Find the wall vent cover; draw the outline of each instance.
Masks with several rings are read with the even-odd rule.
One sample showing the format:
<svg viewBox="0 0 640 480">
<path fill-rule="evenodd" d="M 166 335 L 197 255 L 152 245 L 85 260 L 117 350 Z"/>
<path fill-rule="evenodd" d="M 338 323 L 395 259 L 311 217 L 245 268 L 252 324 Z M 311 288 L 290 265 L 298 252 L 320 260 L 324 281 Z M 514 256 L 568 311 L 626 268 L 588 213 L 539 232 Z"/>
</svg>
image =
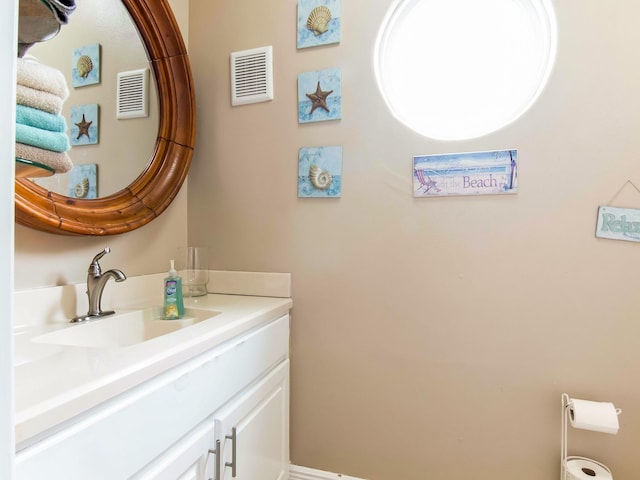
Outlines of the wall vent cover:
<svg viewBox="0 0 640 480">
<path fill-rule="evenodd" d="M 135 70 L 117 73 L 117 119 L 126 119 L 144 117 L 148 117 L 148 97 L 147 93 L 148 87 L 148 68 Z"/>
<path fill-rule="evenodd" d="M 254 103 L 265 102 L 273 99 L 273 70 L 272 47 L 267 46 L 258 48 L 231 53 L 231 102 L 233 106 Z"/>
</svg>

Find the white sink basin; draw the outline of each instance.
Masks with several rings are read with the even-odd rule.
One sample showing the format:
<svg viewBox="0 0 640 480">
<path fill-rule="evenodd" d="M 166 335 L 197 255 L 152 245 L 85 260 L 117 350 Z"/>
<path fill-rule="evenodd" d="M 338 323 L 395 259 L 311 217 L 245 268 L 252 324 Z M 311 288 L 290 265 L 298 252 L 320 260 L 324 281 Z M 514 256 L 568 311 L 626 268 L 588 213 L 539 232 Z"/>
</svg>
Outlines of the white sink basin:
<svg viewBox="0 0 640 480">
<path fill-rule="evenodd" d="M 14 365 L 15 367 L 48 357 L 61 351 L 62 347 L 58 345 L 36 344 L 30 341 L 30 337 L 27 333 L 18 327 L 15 328 L 13 337 L 14 341 Z"/>
<path fill-rule="evenodd" d="M 166 320 L 161 318 L 161 308 L 149 308 L 124 312 L 118 312 L 114 315 L 69 326 L 63 329 L 42 335 L 33 339 L 34 342 L 49 344 L 85 347 L 102 348 L 124 347 L 140 343 L 190 326 L 213 317 L 220 313 L 214 311 L 190 308 L 186 308 L 184 318 L 177 320 Z"/>
</svg>

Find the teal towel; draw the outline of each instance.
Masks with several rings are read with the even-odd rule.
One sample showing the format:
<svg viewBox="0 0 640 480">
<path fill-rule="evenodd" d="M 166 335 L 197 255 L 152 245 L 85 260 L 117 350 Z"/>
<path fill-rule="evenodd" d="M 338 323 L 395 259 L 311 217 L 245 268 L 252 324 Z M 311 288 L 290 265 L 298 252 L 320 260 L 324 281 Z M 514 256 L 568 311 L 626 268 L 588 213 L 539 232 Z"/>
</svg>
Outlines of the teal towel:
<svg viewBox="0 0 640 480">
<path fill-rule="evenodd" d="M 67 128 L 65 118 L 61 115 L 57 115 L 34 108 L 18 104 L 16 107 L 16 123 L 35 127 L 44 130 L 55 132 L 65 132 Z"/>
<path fill-rule="evenodd" d="M 56 152 L 64 152 L 70 149 L 69 137 L 65 133 L 48 131 L 29 126 L 28 125 L 16 124 L 16 142 L 17 142 Z"/>
</svg>

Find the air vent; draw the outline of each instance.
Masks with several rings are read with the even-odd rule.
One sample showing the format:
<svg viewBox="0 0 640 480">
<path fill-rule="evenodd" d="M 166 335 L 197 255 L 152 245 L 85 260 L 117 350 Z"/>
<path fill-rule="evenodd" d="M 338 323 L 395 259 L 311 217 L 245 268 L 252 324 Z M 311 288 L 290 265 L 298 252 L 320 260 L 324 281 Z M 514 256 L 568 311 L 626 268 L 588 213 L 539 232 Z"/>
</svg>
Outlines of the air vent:
<svg viewBox="0 0 640 480">
<path fill-rule="evenodd" d="M 272 50 L 271 46 L 259 48 L 231 53 L 231 101 L 233 106 L 252 103 L 256 103 L 268 101 L 273 99 L 273 71 Z"/>
<path fill-rule="evenodd" d="M 147 93 L 148 87 L 148 68 L 124 72 L 119 72 L 117 76 L 117 119 L 126 119 L 144 117 L 148 116 L 148 97 Z"/>
</svg>

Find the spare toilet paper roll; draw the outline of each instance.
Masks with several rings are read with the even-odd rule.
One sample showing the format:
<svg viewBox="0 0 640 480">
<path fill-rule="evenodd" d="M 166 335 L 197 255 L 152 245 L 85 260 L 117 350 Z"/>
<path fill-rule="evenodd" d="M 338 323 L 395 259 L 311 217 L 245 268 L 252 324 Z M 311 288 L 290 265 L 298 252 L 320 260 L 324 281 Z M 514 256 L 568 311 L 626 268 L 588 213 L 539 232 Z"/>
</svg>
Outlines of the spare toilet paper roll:
<svg viewBox="0 0 640 480">
<path fill-rule="evenodd" d="M 589 459 L 581 457 L 568 457 L 566 465 L 567 476 L 568 480 L 613 480 L 611 472 L 603 465 Z"/>
<path fill-rule="evenodd" d="M 571 425 L 575 428 L 583 429 L 613 434 L 617 433 L 619 428 L 618 417 L 619 410 L 617 410 L 611 402 L 599 402 L 576 399 L 570 399 L 570 419 Z"/>
</svg>

